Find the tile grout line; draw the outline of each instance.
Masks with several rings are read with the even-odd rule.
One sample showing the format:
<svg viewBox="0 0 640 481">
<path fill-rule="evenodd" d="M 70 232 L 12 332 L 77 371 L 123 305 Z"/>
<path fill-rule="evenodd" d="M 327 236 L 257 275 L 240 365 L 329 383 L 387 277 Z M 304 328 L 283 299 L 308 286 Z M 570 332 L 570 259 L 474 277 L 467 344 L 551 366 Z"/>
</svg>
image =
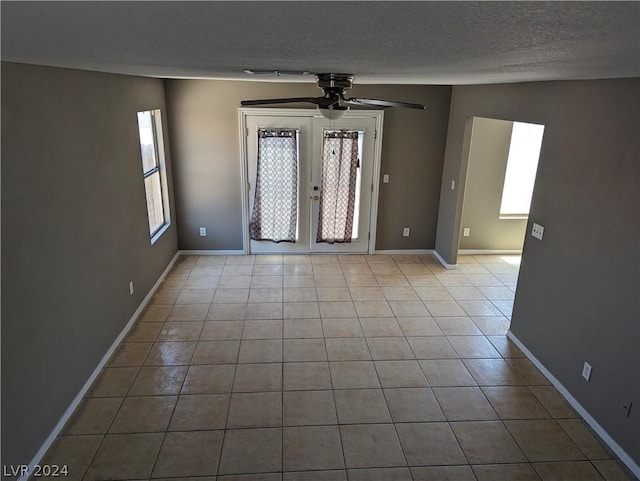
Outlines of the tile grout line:
<svg viewBox="0 0 640 481">
<path fill-rule="evenodd" d="M 193 363 L 197 349 L 202 337 L 210 311 L 213 305 L 213 298 L 217 290 L 217 283 L 210 304 L 204 319 L 203 325 L 195 345 L 184 380 L 180 392 L 184 389 L 184 384 L 189 371 Z M 222 430 L 220 445 L 217 453 L 218 455 L 218 462 L 215 470 L 217 475 L 222 456 L 222 450 L 225 434 L 226 422 L 225 426 Z M 234 378 L 240 348 L 240 343 L 238 343 L 238 351 L 236 354 L 236 366 L 234 366 Z M 231 400 L 231 392 L 229 395 L 229 400 L 227 404 L 227 414 L 228 416 L 229 407 Z M 226 265 L 227 257 L 226 257 L 223 265 Z M 176 405 L 180 400 L 180 394 L 179 396 Z M 174 408 L 174 414 L 175 412 L 175 406 Z"/>
<path fill-rule="evenodd" d="M 285 328 L 284 309 L 284 259 L 282 259 L 282 288 L 281 299 L 283 320 L 282 318 L 281 337 L 281 370 L 280 368 L 281 375 L 281 392 L 280 390 L 281 406 L 280 426 L 281 434 L 281 449 L 280 464 L 281 472 L 284 473 L 285 452 L 285 441 L 284 404 L 285 388 L 284 384 L 285 380 L 284 375 L 284 365 L 285 336 L 284 332 Z M 284 474 L 280 477 L 284 477 Z"/>
<path fill-rule="evenodd" d="M 167 423 L 159 449 L 149 474 L 149 478 L 153 478 L 153 473 L 160 458 L 161 453 L 167 439 L 169 432 L 169 427 L 176 410 L 184 384 L 186 379 L 198 346 L 199 339 L 202 334 L 206 320 L 206 313 L 204 321 L 197 339 L 195 343 L 194 351 L 193 352 L 181 384 L 176 395 L 176 400 L 171 413 L 168 418 Z M 190 271 L 192 272 L 199 258 L 199 256 Z M 191 275 L 190 272 L 188 279 Z M 180 291 L 184 290 L 184 288 Z"/>
<path fill-rule="evenodd" d="M 244 335 L 244 331 L 246 319 L 243 320 L 243 321 L 239 344 L 238 351 L 236 359 L 236 363 L 234 366 L 233 373 L 229 390 L 229 398 L 227 404 L 227 410 L 223 429 L 219 455 L 218 464 L 216 470 L 216 477 L 220 476 L 220 467 L 222 463 L 222 457 L 224 450 L 224 445 L 227 435 L 231 403 L 233 394 L 233 387 L 235 383 L 235 379 L 237 371 L 237 361 L 239 357 L 241 341 Z M 225 262 L 226 265 L 226 259 Z"/>
<path fill-rule="evenodd" d="M 340 440 L 343 463 L 347 481 L 349 481 L 349 471 L 345 454 L 345 450 L 340 421 L 338 415 L 337 404 L 336 402 L 335 391 L 331 366 L 329 359 L 328 349 L 325 336 L 322 312 L 319 309 L 319 313 L 321 321 L 321 326 L 323 337 L 323 341 L 325 349 L 325 354 L 327 361 L 327 368 L 329 372 L 329 379 L 331 387 L 331 394 L 333 401 L 333 405 L 336 418 L 336 426 Z M 316 298 L 318 297 L 317 288 L 314 277 L 314 286 L 316 293 Z"/>
<path fill-rule="evenodd" d="M 409 472 L 410 479 L 413 480 L 414 479 L 413 472 L 409 463 L 405 449 L 403 445 L 397 428 L 397 424 L 394 418 L 389 405 L 389 401 L 385 393 L 383 384 L 380 377 L 375 361 L 372 360 L 381 390 L 394 430 L 399 445 L 402 452 L 405 463 Z M 405 335 L 403 338 L 409 347 L 415 359 L 415 354 L 411 348 Z M 393 318 L 399 326 L 401 331 L 404 335 L 404 330 L 403 332 L 402 327 L 398 322 L 394 312 L 394 316 Z M 371 349 L 367 340 L 367 345 L 371 356 Z M 425 381 L 427 381 L 427 386 L 429 384 L 423 371 L 423 376 L 425 377 Z M 403 277 L 408 281 L 405 276 L 403 271 Z M 365 336 L 365 340 L 367 339 Z"/>
</svg>

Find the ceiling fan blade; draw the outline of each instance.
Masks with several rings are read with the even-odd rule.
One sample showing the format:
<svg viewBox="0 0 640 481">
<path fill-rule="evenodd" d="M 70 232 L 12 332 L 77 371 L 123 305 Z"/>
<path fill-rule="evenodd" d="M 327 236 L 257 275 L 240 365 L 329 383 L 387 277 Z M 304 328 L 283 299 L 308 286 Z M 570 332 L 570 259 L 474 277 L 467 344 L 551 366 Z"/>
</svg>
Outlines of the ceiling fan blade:
<svg viewBox="0 0 640 481">
<path fill-rule="evenodd" d="M 299 98 L 291 98 L 269 99 L 247 100 L 241 100 L 241 106 L 265 105 L 274 104 L 299 103 L 310 103 L 318 105 L 325 105 L 327 100 L 323 97 L 303 97 Z"/>
<path fill-rule="evenodd" d="M 273 70 L 257 69 L 244 69 L 244 72 L 250 75 L 273 75 L 277 76 L 286 75 L 293 75 L 302 76 L 307 75 L 311 72 L 306 71 L 290 70 L 279 70 L 271 69 Z"/>
<path fill-rule="evenodd" d="M 415 109 L 426 110 L 425 106 L 421 104 L 414 103 L 402 102 L 383 100 L 374 99 L 354 98 L 345 98 L 345 102 L 357 105 L 361 105 L 383 107 L 395 107 L 410 108 Z"/>
</svg>

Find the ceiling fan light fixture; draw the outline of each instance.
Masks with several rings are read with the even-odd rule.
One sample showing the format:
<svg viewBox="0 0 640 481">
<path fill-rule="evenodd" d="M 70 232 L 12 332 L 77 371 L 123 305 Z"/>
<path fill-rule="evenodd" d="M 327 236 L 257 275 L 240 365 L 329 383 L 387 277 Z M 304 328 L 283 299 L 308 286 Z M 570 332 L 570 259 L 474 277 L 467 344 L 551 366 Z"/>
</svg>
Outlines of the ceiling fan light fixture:
<svg viewBox="0 0 640 481">
<path fill-rule="evenodd" d="M 332 106 L 328 108 L 324 108 L 318 105 L 318 109 L 322 115 L 324 117 L 329 120 L 336 120 L 342 118 L 350 108 L 347 106 Z"/>
</svg>

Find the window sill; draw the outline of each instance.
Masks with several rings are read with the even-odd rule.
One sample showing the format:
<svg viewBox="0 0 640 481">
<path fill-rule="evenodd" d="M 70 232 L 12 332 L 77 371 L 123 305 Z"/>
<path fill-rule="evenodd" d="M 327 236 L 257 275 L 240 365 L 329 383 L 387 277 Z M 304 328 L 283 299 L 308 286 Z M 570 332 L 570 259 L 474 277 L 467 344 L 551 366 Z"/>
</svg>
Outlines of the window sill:
<svg viewBox="0 0 640 481">
<path fill-rule="evenodd" d="M 502 220 L 528 220 L 529 216 L 525 214 L 515 214 L 513 215 L 499 215 L 499 219 Z"/>
<path fill-rule="evenodd" d="M 150 240 L 152 245 L 161 237 L 163 233 L 167 231 L 171 224 L 167 223 L 162 227 L 152 236 Z"/>
</svg>

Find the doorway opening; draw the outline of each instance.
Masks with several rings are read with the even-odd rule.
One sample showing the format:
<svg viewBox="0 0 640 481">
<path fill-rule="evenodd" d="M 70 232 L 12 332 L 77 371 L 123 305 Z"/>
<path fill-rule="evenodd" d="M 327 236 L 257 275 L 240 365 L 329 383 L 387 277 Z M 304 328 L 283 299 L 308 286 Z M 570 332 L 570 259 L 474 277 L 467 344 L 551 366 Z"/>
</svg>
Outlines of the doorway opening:
<svg viewBox="0 0 640 481">
<path fill-rule="evenodd" d="M 544 125 L 477 117 L 473 117 L 467 146 L 468 157 L 458 250 L 458 254 L 521 254 L 523 246 L 544 132 Z"/>
<path fill-rule="evenodd" d="M 379 111 L 350 111 L 342 119 L 328 120 L 321 116 L 317 110 L 297 109 L 265 109 L 243 108 L 239 110 L 241 131 L 244 249 L 245 253 L 374 253 L 383 112 Z"/>
<path fill-rule="evenodd" d="M 480 296 L 490 302 L 495 315 L 506 317 L 506 322 L 510 322 L 516 291 L 523 246 L 528 227 L 528 220 L 544 133 L 544 125 L 477 117 L 468 118 L 469 123 L 465 140 L 465 150 L 468 154 L 459 237 L 457 262 L 459 270 L 469 278 Z"/>
</svg>

